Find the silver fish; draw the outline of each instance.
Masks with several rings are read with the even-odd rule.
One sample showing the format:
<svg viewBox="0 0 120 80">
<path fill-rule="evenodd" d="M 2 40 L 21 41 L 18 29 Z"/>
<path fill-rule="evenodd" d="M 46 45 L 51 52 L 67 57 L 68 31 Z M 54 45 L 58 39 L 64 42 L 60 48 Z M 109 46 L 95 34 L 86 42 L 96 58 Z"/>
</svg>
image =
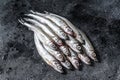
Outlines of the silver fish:
<svg viewBox="0 0 120 80">
<path fill-rule="evenodd" d="M 98 61 L 96 57 L 95 51 L 91 43 L 85 34 L 85 33 L 75 27 L 70 21 L 65 18 L 55 14 L 51 13 L 48 14 L 54 16 L 55 16 L 60 18 L 65 21 L 70 28 L 74 31 L 76 35 L 76 39 L 81 42 L 81 45 L 82 43 L 84 47 L 86 52 L 90 58 L 94 60 L 94 61 Z"/>
<path fill-rule="evenodd" d="M 67 56 L 67 57 L 75 68 L 75 69 L 79 69 L 81 64 L 80 65 L 80 61 L 78 57 L 76 52 L 75 52 L 71 49 L 69 47 L 69 50 L 71 54 L 71 56 Z"/>
<path fill-rule="evenodd" d="M 62 41 L 61 40 L 50 28 L 46 25 L 41 23 L 36 20 L 28 18 L 25 19 L 30 22 L 36 26 L 40 27 L 40 29 L 44 30 L 47 34 L 48 35 L 57 43 L 55 44 L 61 45 L 59 46 L 63 45 Z"/>
<path fill-rule="evenodd" d="M 27 21 L 30 22 L 36 26 L 37 28 L 37 26 L 41 28 L 39 29 L 42 29 L 42 32 L 44 30 L 47 34 L 47 35 L 53 39 L 58 46 L 60 46 L 61 51 L 66 55 L 70 55 L 70 53 L 66 46 L 64 46 L 64 45 L 59 37 L 46 25 L 39 22 L 33 19 L 27 18 L 23 18 Z"/>
<path fill-rule="evenodd" d="M 66 59 L 62 52 L 53 50 L 48 47 L 44 45 L 44 48 L 51 54 L 58 60 L 60 61 L 60 62 L 65 68 L 69 69 L 73 68 L 72 67 L 71 63 L 67 60 L 67 57 Z"/>
<path fill-rule="evenodd" d="M 68 69 L 72 69 L 72 65 L 68 59 L 66 58 L 64 62 L 61 62 L 61 63 L 64 67 Z"/>
<path fill-rule="evenodd" d="M 65 45 L 63 46 L 61 46 L 59 47 L 62 52 L 67 56 L 70 56 L 71 55 L 69 50 L 67 46 Z"/>
<path fill-rule="evenodd" d="M 63 73 L 63 67 L 68 68 L 66 69 L 71 69 L 74 67 L 75 69 L 79 69 L 81 64 L 81 61 L 86 64 L 90 65 L 91 63 L 90 58 L 95 61 L 97 61 L 97 60 L 96 56 L 95 51 L 91 43 L 85 34 L 86 33 L 84 33 L 73 25 L 70 21 L 65 18 L 55 14 L 46 12 L 47 13 L 42 13 L 36 12 L 31 10 L 30 13 L 26 14 L 25 14 L 27 18 L 20 19 L 19 22 L 24 25 L 28 27 L 28 28 L 34 32 L 34 39 L 37 50 L 40 55 L 48 65 L 52 66 L 55 70 L 61 73 Z"/>
<path fill-rule="evenodd" d="M 51 21 L 41 16 L 39 16 L 33 13 L 32 14 L 28 13 L 30 14 L 26 14 L 26 15 L 35 19 L 42 23 L 43 23 L 49 26 L 59 37 L 63 39 L 67 39 L 68 37 L 66 33 L 59 27 Z"/>
<path fill-rule="evenodd" d="M 59 18 L 65 22 L 66 22 L 66 23 L 73 31 L 74 32 L 75 32 L 76 37 L 80 38 L 78 40 L 82 43 L 84 43 L 84 39 L 83 41 L 81 34 L 79 34 L 78 30 L 70 21 L 65 18 L 55 14 L 51 13 L 49 13 L 49 15 L 54 16 Z"/>
<path fill-rule="evenodd" d="M 86 35 L 80 30 L 79 31 L 79 32 L 82 36 L 85 41 L 85 44 L 83 46 L 87 55 L 93 60 L 95 61 L 99 61 L 98 60 L 96 56 L 95 51 L 91 43 L 88 39 Z"/>
<path fill-rule="evenodd" d="M 36 34 L 34 34 L 34 39 L 36 46 L 37 49 L 39 54 L 44 60 L 47 64 L 51 66 L 57 71 L 61 73 L 63 73 L 64 72 L 62 67 L 58 61 L 46 51 L 42 44 L 39 40 Z"/>
<path fill-rule="evenodd" d="M 58 60 L 63 62 L 64 61 L 65 61 L 63 53 L 59 51 L 54 50 L 45 45 L 43 45 L 46 50 Z"/>
<path fill-rule="evenodd" d="M 72 29 L 65 23 L 67 22 L 65 22 L 61 19 L 60 18 L 55 16 L 49 15 L 50 14 L 46 12 L 46 14 L 35 12 L 31 10 L 30 12 L 31 12 L 37 15 L 42 16 L 49 19 L 59 26 L 60 27 L 67 33 L 71 35 L 74 35 L 74 33 Z"/>
<path fill-rule="evenodd" d="M 39 37 L 42 43 L 44 43 L 50 47 L 51 48 L 56 50 L 57 48 L 57 47 L 52 39 L 43 31 L 39 28 L 37 27 L 35 27 L 35 25 L 30 24 L 21 19 L 22 20 L 19 20 L 20 23 L 28 27 L 38 35 L 42 36 L 40 37 Z M 26 20 L 28 19 L 23 18 Z"/>
<path fill-rule="evenodd" d="M 80 53 L 82 50 L 80 43 L 76 40 L 78 39 L 72 38 L 74 37 L 69 36 L 69 39 L 65 41 L 68 46 L 76 52 Z"/>
<path fill-rule="evenodd" d="M 82 62 L 88 65 L 92 64 L 91 63 L 89 57 L 85 54 L 83 54 L 79 53 L 78 56 Z"/>
</svg>

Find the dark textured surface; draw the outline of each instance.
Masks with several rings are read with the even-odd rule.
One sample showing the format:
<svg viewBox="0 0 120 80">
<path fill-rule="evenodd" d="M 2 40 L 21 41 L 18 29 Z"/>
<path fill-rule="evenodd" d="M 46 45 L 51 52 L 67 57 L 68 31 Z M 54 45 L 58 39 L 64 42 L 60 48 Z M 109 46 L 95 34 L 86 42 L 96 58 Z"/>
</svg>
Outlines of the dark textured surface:
<svg viewBox="0 0 120 80">
<path fill-rule="evenodd" d="M 120 1 L 118 0 L 0 0 L 0 53 L 0 80 L 120 80 Z M 24 13 L 31 9 L 41 12 L 46 11 L 58 14 L 67 18 L 77 27 L 82 30 L 88 35 L 96 50 L 97 55 L 99 56 L 100 62 L 96 64 L 95 62 L 93 66 L 88 66 L 84 65 L 81 71 L 73 70 L 75 71 L 67 71 L 67 74 L 62 74 L 58 73 L 55 71 L 45 63 L 44 62 L 38 54 L 34 44 L 33 36 L 33 32 L 30 31 L 25 27 L 18 23 L 17 19 Z"/>
</svg>

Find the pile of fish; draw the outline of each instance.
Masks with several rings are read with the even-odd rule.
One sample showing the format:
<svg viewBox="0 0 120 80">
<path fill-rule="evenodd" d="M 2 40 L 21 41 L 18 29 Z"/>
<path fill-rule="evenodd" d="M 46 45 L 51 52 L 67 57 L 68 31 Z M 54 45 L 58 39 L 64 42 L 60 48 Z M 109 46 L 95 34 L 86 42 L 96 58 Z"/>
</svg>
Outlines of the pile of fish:
<svg viewBox="0 0 120 80">
<path fill-rule="evenodd" d="M 75 27 L 70 21 L 65 18 L 55 14 L 47 12 L 43 13 L 36 12 L 32 10 L 29 10 L 31 11 L 27 14 L 25 14 L 25 17 L 21 19 L 19 19 L 19 21 L 22 25 L 26 26 L 31 30 L 34 32 L 34 41 L 39 54 L 44 60 L 46 63 L 52 67 L 57 71 L 61 73 L 64 73 L 63 67 L 68 68 L 66 69 L 71 69 L 74 67 L 75 69 L 79 69 L 82 62 L 89 65 L 91 64 L 91 60 L 89 59 L 95 60 L 93 61 L 98 61 L 96 57 L 96 55 L 94 49 L 92 45 L 85 34 L 80 30 Z"/>
</svg>

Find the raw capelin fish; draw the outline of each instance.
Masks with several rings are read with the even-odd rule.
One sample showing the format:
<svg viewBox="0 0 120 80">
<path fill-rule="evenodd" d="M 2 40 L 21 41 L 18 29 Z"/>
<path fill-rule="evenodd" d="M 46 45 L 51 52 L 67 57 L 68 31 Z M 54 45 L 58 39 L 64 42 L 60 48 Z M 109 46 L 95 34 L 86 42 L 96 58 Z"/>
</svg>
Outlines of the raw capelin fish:
<svg viewBox="0 0 120 80">
<path fill-rule="evenodd" d="M 56 59 L 46 51 L 42 44 L 38 38 L 35 32 L 34 35 L 34 39 L 36 46 L 37 49 L 39 54 L 44 60 L 47 64 L 51 66 L 56 70 L 61 73 L 63 73 L 63 68 L 62 67 Z"/>
<path fill-rule="evenodd" d="M 44 30 L 45 32 L 43 33 L 49 34 L 49 38 L 50 36 L 58 46 L 59 45 L 60 50 L 66 55 L 71 55 L 68 53 L 70 53 L 68 49 L 69 48 L 66 48 L 65 44 L 64 46 L 62 40 L 58 37 L 56 33 L 52 31 L 52 29 L 48 27 L 48 26 L 37 21 L 33 19 L 27 18 L 25 18 L 23 19 L 33 24 L 24 23 L 26 22 L 22 23 L 23 24 L 29 27 L 30 28 L 31 28 L 33 29 L 31 30 L 36 30 L 34 29 L 33 28 L 36 28 L 38 31 L 40 27 L 41 32 L 42 31 Z M 40 39 L 44 40 L 42 37 Z M 37 27 L 33 27 L 33 25 L 35 26 Z M 41 29 L 42 29 L 43 30 L 41 30 Z"/>
<path fill-rule="evenodd" d="M 31 13 L 25 15 L 31 17 L 34 19 L 44 24 L 45 24 L 49 25 L 52 30 L 61 38 L 63 39 L 67 39 L 68 37 L 66 33 L 59 27 L 51 21 L 41 16 L 36 15 Z"/>
<path fill-rule="evenodd" d="M 56 24 L 58 25 L 58 27 L 62 28 L 65 32 L 71 35 L 74 35 L 74 33 L 72 29 L 62 20 L 61 19 L 56 17 L 57 16 L 47 15 L 50 13 L 45 12 L 48 14 L 46 14 L 35 12 L 31 10 L 30 12 L 37 15 L 42 16 L 46 18 L 51 20 L 52 21 Z"/>
<path fill-rule="evenodd" d="M 57 49 L 56 45 L 55 45 L 53 40 L 42 30 L 36 26 L 27 22 L 26 22 L 23 20 L 19 20 L 20 23 L 26 26 L 31 30 L 35 32 L 40 35 L 39 37 L 41 42 L 47 45 L 51 48 L 53 49 Z M 25 18 L 25 20 L 26 20 L 26 19 Z"/>
<path fill-rule="evenodd" d="M 91 63 L 90 59 L 97 61 L 97 60 L 96 56 L 95 51 L 91 43 L 85 34 L 80 30 L 75 27 L 70 21 L 65 18 L 55 14 L 46 12 L 47 13 L 41 13 L 30 10 L 31 11 L 27 14 L 25 14 L 25 18 L 21 19 L 19 19 L 19 22 L 25 26 L 26 26 L 31 30 L 34 32 L 34 41 L 39 54 L 43 58 L 46 63 L 52 67 L 57 71 L 61 73 L 63 73 L 64 72 L 63 67 L 64 67 L 67 69 L 71 69 L 74 67 L 75 69 L 79 69 L 81 64 L 81 62 L 86 63 L 84 64 L 90 65 Z"/>
<path fill-rule="evenodd" d="M 70 21 L 65 18 L 52 13 L 45 13 L 55 17 L 60 19 L 64 21 L 65 21 L 65 24 L 66 22 L 68 26 L 75 32 L 77 36 L 76 35 L 77 40 L 79 40 L 82 44 L 83 42 L 83 47 L 84 47 L 88 56 L 95 61 L 97 61 L 97 60 L 96 56 L 95 51 L 91 43 L 87 37 L 84 33 L 84 32 L 76 28 Z M 57 21 L 57 20 L 56 19 L 56 21 Z"/>
</svg>

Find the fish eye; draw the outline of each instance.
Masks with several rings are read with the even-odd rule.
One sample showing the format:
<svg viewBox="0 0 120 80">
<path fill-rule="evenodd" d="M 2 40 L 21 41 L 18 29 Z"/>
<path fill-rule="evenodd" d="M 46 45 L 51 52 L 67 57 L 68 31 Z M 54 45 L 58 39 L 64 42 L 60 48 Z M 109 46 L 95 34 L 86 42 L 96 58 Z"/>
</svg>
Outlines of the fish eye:
<svg viewBox="0 0 120 80">
<path fill-rule="evenodd" d="M 60 30 L 59 33 L 61 36 L 61 37 L 66 39 L 67 37 L 67 36 L 64 32 Z"/>
<path fill-rule="evenodd" d="M 50 42 L 49 45 L 51 48 L 57 49 L 56 45 L 52 42 Z"/>
</svg>

